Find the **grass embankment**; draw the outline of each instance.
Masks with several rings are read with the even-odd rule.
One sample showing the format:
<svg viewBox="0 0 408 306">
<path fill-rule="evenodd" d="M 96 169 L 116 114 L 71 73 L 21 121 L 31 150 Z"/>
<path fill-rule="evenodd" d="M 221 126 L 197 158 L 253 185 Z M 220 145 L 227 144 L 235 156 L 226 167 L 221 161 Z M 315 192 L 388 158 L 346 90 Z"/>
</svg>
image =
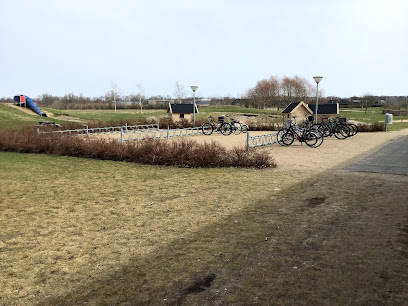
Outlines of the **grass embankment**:
<svg viewBox="0 0 408 306">
<path fill-rule="evenodd" d="M 211 106 L 201 107 L 199 108 L 199 112 L 204 113 L 220 113 L 241 114 L 247 114 L 268 115 L 278 115 L 280 116 L 281 111 L 269 110 L 264 109 L 248 108 L 243 107 L 239 106 L 229 105 L 209 105 Z"/>
<path fill-rule="evenodd" d="M 268 233 L 256 222 L 247 223 L 245 215 L 250 214 L 253 202 L 274 196 L 288 181 L 289 174 L 278 174 L 272 171 L 229 168 L 207 169 L 185 169 L 42 155 L 7 153 L 0 153 L 0 223 L 2 227 L 0 238 L 1 265 L 0 274 L 0 304 L 8 305 L 15 304 L 74 304 L 83 301 L 99 304 L 119 304 L 131 299 L 131 304 L 160 303 L 167 297 L 173 299 L 182 294 L 199 279 L 206 276 L 210 268 L 216 268 L 247 251 L 250 246 L 264 240 Z"/>
<path fill-rule="evenodd" d="M 38 125 L 39 121 L 46 120 L 50 120 L 50 118 L 42 117 L 39 116 L 33 112 L 32 114 L 21 111 L 17 109 L 12 108 L 0 102 L 0 129 L 4 128 L 9 129 L 18 129 L 24 126 L 29 125 L 33 126 L 34 125 Z M 60 120 L 52 120 L 58 123 L 66 123 L 66 121 Z"/>
<path fill-rule="evenodd" d="M 132 122 L 146 119 L 150 117 L 158 117 L 166 116 L 166 110 L 143 110 L 142 114 L 139 110 L 135 110 L 131 109 L 127 110 L 117 110 L 117 113 L 114 113 L 114 110 L 64 110 L 49 108 L 44 108 L 45 110 L 50 112 L 57 116 L 65 116 L 69 121 L 69 117 L 70 117 L 84 121 L 111 122 L 130 121 Z"/>
<path fill-rule="evenodd" d="M 340 109 L 340 116 L 345 117 L 349 120 L 353 120 L 364 123 L 371 124 L 376 122 L 380 122 L 384 123 L 385 116 L 382 112 L 382 108 L 377 107 L 367 108 L 367 112 L 365 109 Z M 403 129 L 408 128 L 408 122 L 400 122 L 405 116 L 393 116 L 393 124 L 387 126 L 387 130 L 392 131 L 397 131 Z M 404 118 L 408 120 L 408 117 Z"/>
</svg>

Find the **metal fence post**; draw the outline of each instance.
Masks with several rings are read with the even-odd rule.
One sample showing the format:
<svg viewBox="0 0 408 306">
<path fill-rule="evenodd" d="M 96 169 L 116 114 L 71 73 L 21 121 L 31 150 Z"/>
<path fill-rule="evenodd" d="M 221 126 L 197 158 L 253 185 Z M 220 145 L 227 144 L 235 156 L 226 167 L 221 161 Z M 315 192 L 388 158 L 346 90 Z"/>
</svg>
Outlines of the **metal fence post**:
<svg viewBox="0 0 408 306">
<path fill-rule="evenodd" d="M 89 133 L 88 129 L 88 125 L 86 125 L 86 132 L 87 136 Z"/>
<path fill-rule="evenodd" d="M 167 139 L 169 139 L 169 127 L 168 125 L 167 132 Z"/>
<path fill-rule="evenodd" d="M 126 132 L 128 129 L 128 125 L 126 121 L 125 125 L 126 123 Z"/>
<path fill-rule="evenodd" d="M 123 130 L 121 127 L 121 144 L 123 144 Z"/>
<path fill-rule="evenodd" d="M 246 143 L 247 151 L 249 151 L 249 132 L 247 132 L 247 138 Z"/>
</svg>

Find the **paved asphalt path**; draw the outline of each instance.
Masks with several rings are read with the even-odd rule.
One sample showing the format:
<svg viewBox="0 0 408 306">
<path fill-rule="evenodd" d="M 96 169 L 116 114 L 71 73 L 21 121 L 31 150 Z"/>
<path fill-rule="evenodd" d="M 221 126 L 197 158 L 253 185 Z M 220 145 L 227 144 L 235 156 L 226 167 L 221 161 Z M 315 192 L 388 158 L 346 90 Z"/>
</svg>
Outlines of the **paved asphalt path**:
<svg viewBox="0 0 408 306">
<path fill-rule="evenodd" d="M 360 161 L 345 168 L 346 170 L 360 172 L 365 172 L 378 173 L 389 174 L 404 175 L 408 176 L 408 136 L 405 136 L 384 147 L 378 151 Z"/>
</svg>

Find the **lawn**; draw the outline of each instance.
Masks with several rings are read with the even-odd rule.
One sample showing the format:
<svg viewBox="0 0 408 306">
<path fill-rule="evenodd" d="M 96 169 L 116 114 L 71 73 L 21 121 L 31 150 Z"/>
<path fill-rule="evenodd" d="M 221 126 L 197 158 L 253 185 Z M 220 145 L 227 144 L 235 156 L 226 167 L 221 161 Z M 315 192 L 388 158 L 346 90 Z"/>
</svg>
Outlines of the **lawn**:
<svg viewBox="0 0 408 306">
<path fill-rule="evenodd" d="M 251 108 L 247 108 L 239 106 L 227 105 L 210 105 L 212 106 L 203 107 L 199 108 L 199 112 L 204 113 L 218 113 L 239 114 L 248 114 L 269 115 L 280 115 L 281 111 L 268 110 L 262 109 Z"/>
<path fill-rule="evenodd" d="M 403 305 L 407 297 L 407 272 L 406 195 L 401 191 L 407 183 L 406 177 L 354 173 L 332 169 L 302 182 L 299 175 L 278 170 L 218 169 L 182 169 L 170 167 L 146 166 L 128 163 L 42 155 L 0 153 L 0 305 L 210 305 L 251 304 L 270 305 L 318 304 L 343 305 L 359 304 L 370 305 Z"/>
<path fill-rule="evenodd" d="M 117 114 L 112 110 L 64 110 L 49 108 L 45 108 L 43 109 L 52 113 L 56 116 L 65 116 L 69 121 L 69 117 L 76 119 L 80 119 L 84 121 L 116 122 L 123 121 L 135 121 L 151 117 L 158 117 L 167 115 L 166 110 L 143 110 L 142 114 L 139 110 L 132 109 L 126 110 L 117 110 Z"/>
<path fill-rule="evenodd" d="M 30 114 L 11 108 L 4 104 L 0 102 L 0 128 L 20 128 L 25 125 L 34 125 L 38 124 L 42 120 L 47 120 L 43 117 L 38 116 L 34 112 Z M 58 123 L 62 123 L 65 121 L 58 120 L 54 120 Z"/>
<path fill-rule="evenodd" d="M 386 116 L 382 112 L 382 108 L 377 107 L 367 108 L 367 112 L 365 109 L 340 109 L 340 116 L 345 117 L 349 120 L 353 120 L 355 121 L 367 123 L 380 122 L 384 122 Z M 403 129 L 408 128 L 408 122 L 400 122 L 405 116 L 393 116 L 393 124 L 387 126 L 387 130 L 391 131 L 395 131 Z M 408 117 L 404 118 L 408 120 Z"/>
<path fill-rule="evenodd" d="M 77 118 L 88 121 L 92 121 L 92 120 L 105 122 L 118 121 L 136 121 L 139 119 L 144 119 L 152 117 L 158 118 L 163 117 L 167 117 L 167 110 L 144 110 L 141 115 L 140 110 L 118 110 L 116 115 L 113 110 L 63 110 L 48 108 L 44 109 L 58 116 L 70 116 L 73 118 Z M 214 106 L 200 107 L 197 116 L 198 119 L 203 118 L 207 118 L 211 115 L 215 116 L 220 115 L 244 114 L 265 115 L 276 115 L 280 112 L 275 111 L 251 108 L 247 108 L 238 106 L 230 106 Z"/>
<path fill-rule="evenodd" d="M 132 295 L 137 294 L 140 303 L 157 299 L 157 295 L 173 295 L 168 290 L 178 282 L 180 287 L 188 286 L 192 277 L 205 274 L 208 269 L 244 252 L 247 247 L 267 235 L 257 223 L 249 224 L 245 231 L 236 237 L 233 233 L 245 222 L 244 217 L 254 204 L 278 193 L 285 185 L 297 181 L 288 175 L 268 170 L 228 169 L 182 169 L 170 167 L 146 166 L 128 163 L 30 154 L 0 153 L 0 247 L 1 264 L 0 275 L 0 304 L 55 304 L 77 302 L 84 298 L 92 300 L 98 305 L 107 299 L 109 304 L 119 304 L 129 293 L 118 294 L 121 290 L 121 283 L 132 273 Z M 115 291 L 115 296 L 109 297 L 104 295 L 93 298 L 93 289 L 102 292 Z M 187 267 L 178 260 L 179 256 L 192 263 Z M 219 229 L 226 221 L 228 226 L 225 233 Z M 152 261 L 161 263 L 152 271 Z M 182 245 L 187 243 L 189 247 L 188 254 Z"/>
</svg>

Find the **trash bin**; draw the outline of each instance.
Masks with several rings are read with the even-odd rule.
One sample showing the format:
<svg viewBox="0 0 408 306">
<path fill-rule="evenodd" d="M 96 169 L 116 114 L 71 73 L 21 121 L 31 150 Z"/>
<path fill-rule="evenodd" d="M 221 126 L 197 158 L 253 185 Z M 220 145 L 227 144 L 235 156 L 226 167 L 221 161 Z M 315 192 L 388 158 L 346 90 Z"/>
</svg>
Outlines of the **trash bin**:
<svg viewBox="0 0 408 306">
<path fill-rule="evenodd" d="M 385 124 L 392 124 L 393 122 L 393 114 L 386 113 L 385 116 Z"/>
</svg>

